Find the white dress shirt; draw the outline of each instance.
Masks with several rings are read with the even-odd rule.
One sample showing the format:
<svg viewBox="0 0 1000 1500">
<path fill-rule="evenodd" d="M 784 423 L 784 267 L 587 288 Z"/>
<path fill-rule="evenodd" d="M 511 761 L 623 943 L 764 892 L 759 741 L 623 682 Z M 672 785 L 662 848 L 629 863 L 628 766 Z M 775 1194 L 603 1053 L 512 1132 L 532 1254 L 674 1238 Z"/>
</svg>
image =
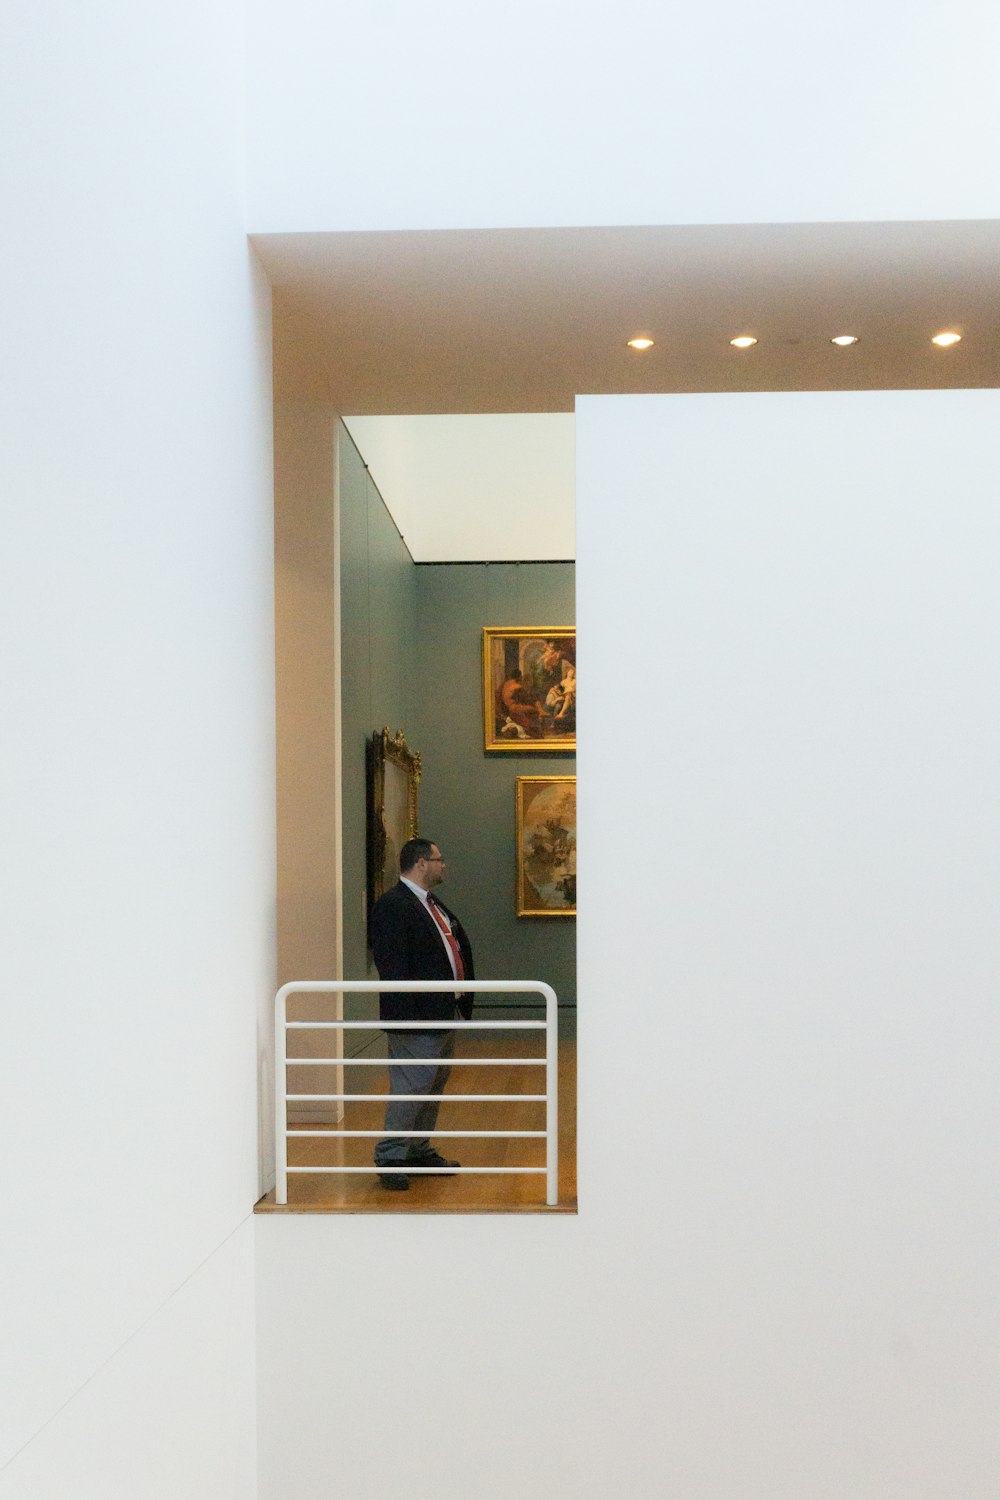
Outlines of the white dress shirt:
<svg viewBox="0 0 1000 1500">
<path fill-rule="evenodd" d="M 430 909 L 428 899 L 429 893 L 418 885 L 404 876 L 400 876 L 401 883 L 407 886 L 421 901 L 428 910 L 428 915 L 433 922 L 447 954 L 450 966 L 454 977 L 458 978 L 454 953 L 450 944 L 440 923 Z M 448 915 L 437 902 L 436 908 L 443 920 L 451 931 L 451 925 Z"/>
</svg>

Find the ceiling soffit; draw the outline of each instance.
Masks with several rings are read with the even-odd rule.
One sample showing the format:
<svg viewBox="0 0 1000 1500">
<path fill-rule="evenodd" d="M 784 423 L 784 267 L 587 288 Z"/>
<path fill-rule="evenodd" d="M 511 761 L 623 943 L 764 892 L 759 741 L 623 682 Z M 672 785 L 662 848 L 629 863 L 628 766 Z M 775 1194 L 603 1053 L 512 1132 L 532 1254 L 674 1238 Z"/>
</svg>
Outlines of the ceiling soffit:
<svg viewBox="0 0 1000 1500">
<path fill-rule="evenodd" d="M 1000 311 L 996 299 L 1000 222 L 963 222 L 593 228 L 262 235 L 253 238 L 274 288 L 275 381 L 277 398 L 321 400 L 352 414 L 568 411 L 578 394 L 653 392 L 976 387 L 1000 384 Z M 957 328 L 964 341 L 948 352 L 932 347 L 929 336 L 940 328 Z M 626 339 L 642 331 L 657 341 L 644 355 L 626 348 Z M 758 336 L 755 348 L 738 353 L 727 342 L 741 332 Z M 839 332 L 859 335 L 856 347 L 837 349 L 828 340 Z"/>
</svg>

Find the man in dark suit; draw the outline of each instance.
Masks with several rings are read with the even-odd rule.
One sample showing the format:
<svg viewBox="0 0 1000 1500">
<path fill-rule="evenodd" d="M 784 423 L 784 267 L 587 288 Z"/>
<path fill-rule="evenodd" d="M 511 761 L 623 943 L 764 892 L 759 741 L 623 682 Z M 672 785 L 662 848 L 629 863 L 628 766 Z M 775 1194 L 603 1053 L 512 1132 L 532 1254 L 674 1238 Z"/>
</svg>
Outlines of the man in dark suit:
<svg viewBox="0 0 1000 1500">
<path fill-rule="evenodd" d="M 474 979 L 472 951 L 467 936 L 456 916 L 431 893 L 445 878 L 446 864 L 436 843 L 419 837 L 406 842 L 400 854 L 400 881 L 374 904 L 371 923 L 372 949 L 381 980 L 453 980 Z M 418 1030 L 419 1021 L 452 1021 L 457 1013 L 469 1020 L 473 1000 L 459 989 L 423 994 L 383 992 L 379 1000 L 382 1021 L 414 1021 L 415 1029 L 392 1029 L 387 1032 L 390 1080 L 390 1096 L 442 1094 L 450 1073 L 448 1062 L 454 1051 L 454 1032 L 446 1029 Z M 439 1103 L 434 1099 L 407 1100 L 390 1097 L 385 1116 L 386 1136 L 378 1142 L 374 1155 L 382 1186 L 391 1191 L 405 1191 L 411 1185 L 406 1166 L 433 1169 L 428 1175 L 448 1175 L 460 1163 L 444 1159 L 432 1146 L 428 1137 L 436 1125 Z"/>
</svg>

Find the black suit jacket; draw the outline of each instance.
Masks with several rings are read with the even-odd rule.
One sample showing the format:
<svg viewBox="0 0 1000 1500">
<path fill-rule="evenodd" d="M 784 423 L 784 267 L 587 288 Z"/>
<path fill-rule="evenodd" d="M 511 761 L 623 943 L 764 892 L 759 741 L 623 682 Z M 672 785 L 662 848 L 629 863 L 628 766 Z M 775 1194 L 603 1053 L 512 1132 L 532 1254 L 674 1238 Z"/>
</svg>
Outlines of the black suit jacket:
<svg viewBox="0 0 1000 1500">
<path fill-rule="evenodd" d="M 448 954 L 434 918 L 415 894 L 401 881 L 376 901 L 372 911 L 371 930 L 372 948 L 380 979 L 454 980 Z M 380 1016 L 382 1020 L 448 1020 L 454 1018 L 456 1007 L 453 990 L 434 994 L 381 993 Z M 449 918 L 462 955 L 465 978 L 474 979 L 473 955 L 467 935 L 454 913 L 439 901 Z M 458 1013 L 467 1020 L 472 1016 L 472 997 L 466 994 L 457 1003 Z"/>
</svg>

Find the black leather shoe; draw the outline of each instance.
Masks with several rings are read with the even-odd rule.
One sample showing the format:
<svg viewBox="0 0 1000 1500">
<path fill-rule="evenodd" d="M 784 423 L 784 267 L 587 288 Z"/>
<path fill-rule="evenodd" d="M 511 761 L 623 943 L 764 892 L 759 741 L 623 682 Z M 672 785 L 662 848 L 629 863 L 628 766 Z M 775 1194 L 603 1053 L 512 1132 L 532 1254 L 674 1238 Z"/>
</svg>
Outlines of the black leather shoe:
<svg viewBox="0 0 1000 1500">
<path fill-rule="evenodd" d="M 431 1150 L 420 1154 L 409 1156 L 406 1161 L 407 1167 L 435 1168 L 434 1172 L 427 1172 L 422 1175 L 448 1175 L 461 1164 L 457 1161 L 444 1159 L 437 1151 Z"/>
<path fill-rule="evenodd" d="M 390 1191 L 409 1191 L 410 1183 L 409 1176 L 399 1173 L 379 1173 L 379 1181 L 382 1187 Z"/>
</svg>

